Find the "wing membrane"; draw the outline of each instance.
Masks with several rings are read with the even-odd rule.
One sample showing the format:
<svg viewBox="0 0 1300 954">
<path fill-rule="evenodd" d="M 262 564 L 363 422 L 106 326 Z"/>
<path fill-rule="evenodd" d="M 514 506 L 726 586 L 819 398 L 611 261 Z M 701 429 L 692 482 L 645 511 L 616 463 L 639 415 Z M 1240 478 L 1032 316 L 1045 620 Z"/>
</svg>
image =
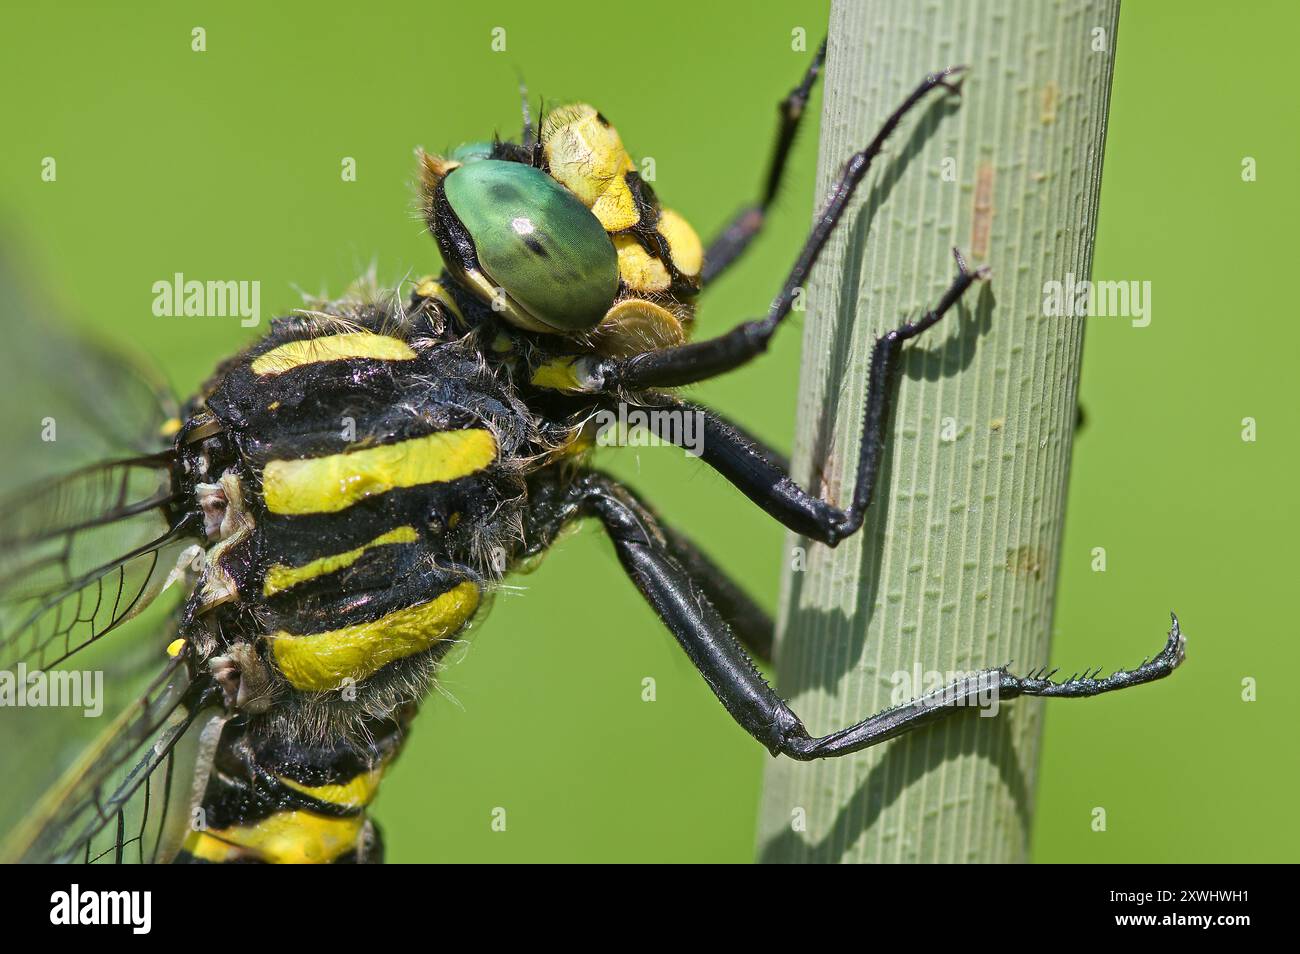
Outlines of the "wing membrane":
<svg viewBox="0 0 1300 954">
<path fill-rule="evenodd" d="M 0 351 L 0 392 L 5 397 L 6 414 L 0 417 L 0 444 L 6 452 L 0 462 L 0 491 L 7 492 L 41 477 L 70 471 L 106 459 L 150 454 L 162 447 L 159 436 L 163 424 L 177 415 L 177 404 L 165 383 L 151 367 L 59 320 L 57 310 L 46 297 L 34 293 L 17 277 L 32 270 L 19 267 L 9 253 L 14 243 L 0 239 L 0 327 L 5 345 Z"/>
<path fill-rule="evenodd" d="M 187 526 L 172 526 L 167 506 L 171 499 L 167 471 L 134 460 L 91 468 L 27 492 L 0 506 L 0 669 L 20 664 L 37 669 L 51 668 L 139 613 L 158 595 L 178 558 Z"/>
<path fill-rule="evenodd" d="M 153 681 L 168 637 L 158 626 L 163 607 L 156 600 L 184 545 L 189 527 L 172 522 L 171 454 L 161 433 L 178 408 L 161 378 L 145 366 L 59 322 L 49 301 L 15 279 L 29 271 L 14 266 L 11 243 L 0 242 L 0 394 L 7 410 L 0 418 L 0 675 L 20 684 L 22 666 L 44 678 L 101 679 L 98 703 L 109 725 L 74 707 L 46 705 L 6 709 L 0 724 L 0 813 L 5 827 L 26 816 L 0 846 L 0 858 L 31 861 L 148 860 L 164 839 L 163 815 L 189 798 L 174 798 L 174 785 L 188 786 L 191 775 L 178 761 L 204 687 L 192 685 L 185 661 L 174 658 Z M 81 650 L 76 671 L 59 665 Z M 118 629 L 129 630 L 101 643 L 101 636 Z M 152 603 L 155 610 L 125 627 Z"/>
<path fill-rule="evenodd" d="M 0 511 L 0 542 L 6 547 L 36 544 L 57 536 L 103 526 L 153 510 L 159 510 L 172 500 L 167 470 L 168 456 L 161 456 L 129 459 L 90 466 L 62 477 L 35 484 L 24 493 L 15 495 Z M 9 552 L 0 552 L 1 567 L 13 561 Z"/>
<path fill-rule="evenodd" d="M 87 749 L 0 850 L 0 859 L 7 862 L 140 861 L 166 860 L 166 844 L 178 812 L 188 808 L 188 782 L 193 773 L 181 743 L 200 709 L 202 687 L 192 684 L 184 653 L 170 660 L 137 701 L 113 721 Z"/>
<path fill-rule="evenodd" d="M 17 279 L 31 270 L 16 266 L 9 242 L 0 242 L 0 385 L 7 411 L 0 418 L 0 645 L 0 669 L 52 667 L 140 612 L 160 591 L 180 551 L 169 515 L 171 454 L 160 435 L 164 422 L 177 413 L 176 403 L 158 376 L 146 367 L 58 321 L 49 302 Z"/>
</svg>

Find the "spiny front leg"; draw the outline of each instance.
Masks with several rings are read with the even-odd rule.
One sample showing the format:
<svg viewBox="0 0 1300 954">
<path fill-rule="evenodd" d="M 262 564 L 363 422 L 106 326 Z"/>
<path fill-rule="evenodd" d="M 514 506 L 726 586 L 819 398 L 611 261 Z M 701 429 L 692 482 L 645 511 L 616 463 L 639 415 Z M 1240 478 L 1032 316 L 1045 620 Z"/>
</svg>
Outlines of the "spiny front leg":
<svg viewBox="0 0 1300 954">
<path fill-rule="evenodd" d="M 848 159 L 797 259 L 765 317 L 741 323 L 719 337 L 673 347 L 648 351 L 624 358 L 612 358 L 599 363 L 592 371 L 589 389 L 611 393 L 658 387 L 673 387 L 698 382 L 738 368 L 765 351 L 780 324 L 789 316 L 798 290 L 804 287 L 814 266 L 835 229 L 839 226 L 855 193 L 887 139 L 902 121 L 932 90 L 960 91 L 955 76 L 965 68 L 956 66 L 928 75 L 888 118 L 868 145 Z"/>
<path fill-rule="evenodd" d="M 987 269 L 969 270 L 959 253 L 953 249 L 959 272 L 936 306 L 915 322 L 907 323 L 878 338 L 871 353 L 869 383 L 865 401 L 863 425 L 852 500 L 848 509 L 840 509 L 803 489 L 790 477 L 787 466 L 745 433 L 713 411 L 664 396 L 656 396 L 663 406 L 643 405 L 639 409 L 649 411 L 676 408 L 681 414 L 698 414 L 703 431 L 698 450 L 703 459 L 784 526 L 811 539 L 833 546 L 860 529 L 872 500 L 883 461 L 892 402 L 897 390 L 902 367 L 901 356 L 904 343 L 934 327 L 956 304 L 974 282 L 987 276 Z M 647 413 L 648 428 L 663 440 L 681 443 L 689 434 L 669 415 Z"/>
<path fill-rule="evenodd" d="M 740 210 L 729 225 L 711 242 L 705 253 L 701 279 L 704 288 L 736 262 L 765 226 L 767 213 L 779 190 L 787 165 L 791 148 L 795 139 L 813 87 L 823 67 L 827 44 L 824 39 L 801 80 L 781 102 L 778 108 L 780 119 L 772 151 L 764 190 L 758 202 Z"/>
</svg>

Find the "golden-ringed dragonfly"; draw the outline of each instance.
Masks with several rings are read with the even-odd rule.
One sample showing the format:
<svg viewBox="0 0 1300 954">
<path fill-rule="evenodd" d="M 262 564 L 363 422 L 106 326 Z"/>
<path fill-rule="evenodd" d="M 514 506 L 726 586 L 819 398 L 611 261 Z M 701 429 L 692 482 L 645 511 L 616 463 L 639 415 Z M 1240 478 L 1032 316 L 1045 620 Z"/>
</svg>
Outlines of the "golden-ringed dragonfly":
<svg viewBox="0 0 1300 954">
<path fill-rule="evenodd" d="M 49 709 L 10 719 L 20 771 L 56 764 L 70 743 L 85 751 L 7 836 L 4 857 L 28 861 L 379 862 L 383 843 L 366 811 L 452 641 L 477 615 L 505 575 L 543 553 L 570 522 L 591 517 L 606 530 L 624 569 L 732 717 L 774 754 L 804 760 L 845 755 L 946 717 L 980 694 L 1086 697 L 1163 678 L 1184 658 L 1177 620 L 1162 651 L 1136 669 L 1053 681 L 1049 674 L 992 669 L 824 736 L 813 736 L 751 662 L 771 652 L 772 620 L 682 532 L 667 525 L 636 494 L 591 464 L 600 415 L 639 409 L 660 439 L 682 441 L 674 416 L 690 415 L 702 425 L 701 458 L 785 527 L 830 547 L 861 529 L 875 491 L 904 344 L 938 323 L 985 274 L 963 264 L 932 310 L 875 341 L 852 502 L 842 510 L 797 485 L 781 457 L 711 410 L 681 399 L 672 389 L 726 373 L 763 354 L 884 142 L 905 115 L 928 97 L 958 94 L 960 67 L 926 75 L 867 145 L 849 159 L 768 312 L 716 337 L 691 341 L 698 296 L 739 258 L 763 227 L 825 50 L 782 104 L 765 189 L 706 248 L 683 217 L 658 201 L 606 116 L 584 103 L 549 110 L 534 127 L 525 107 L 522 136 L 420 157 L 423 212 L 445 268 L 404 295 L 358 294 L 276 319 L 266 336 L 218 368 L 198 393 L 179 406 L 120 357 L 48 335 L 19 359 L 28 372 L 74 382 L 81 408 L 58 425 L 112 438 L 115 456 L 11 494 L 0 509 L 0 671 L 54 678 L 74 664 L 102 666 L 114 694 L 131 696 L 97 741 L 49 727 Z M 113 639 L 133 617 L 154 618 L 143 639 Z"/>
</svg>

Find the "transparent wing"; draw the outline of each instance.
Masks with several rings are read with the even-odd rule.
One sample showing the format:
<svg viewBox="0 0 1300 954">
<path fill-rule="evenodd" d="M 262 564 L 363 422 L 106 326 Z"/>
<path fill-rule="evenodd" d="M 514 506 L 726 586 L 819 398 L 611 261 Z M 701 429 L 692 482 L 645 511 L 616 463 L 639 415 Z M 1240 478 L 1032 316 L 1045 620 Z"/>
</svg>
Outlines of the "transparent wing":
<svg viewBox="0 0 1300 954">
<path fill-rule="evenodd" d="M 187 524 L 172 524 L 167 507 L 171 500 L 168 473 L 144 460 L 101 465 L 25 490 L 0 503 L 0 669 L 11 669 L 21 663 L 28 669 L 48 670 L 143 611 L 162 589 L 183 548 Z"/>
<path fill-rule="evenodd" d="M 201 707 L 203 687 L 192 684 L 184 652 L 169 661 L 136 702 L 111 722 L 8 838 L 0 850 L 0 861 L 8 863 L 141 862 L 168 860 L 188 809 L 190 781 L 193 777 L 193 745 L 182 744 Z"/>
<path fill-rule="evenodd" d="M 178 413 L 174 399 L 147 368 L 52 319 L 50 303 L 28 293 L 14 277 L 20 273 L 0 242 L 0 390 L 7 412 L 0 416 L 0 680 L 7 678 L 11 695 L 0 726 L 0 855 L 26 860 L 87 860 L 110 846 L 106 859 L 127 854 L 132 847 L 143 861 L 146 836 L 161 837 L 159 813 L 176 777 L 178 744 L 193 716 L 182 700 L 193 688 L 183 665 L 174 660 L 155 678 L 168 638 L 163 601 L 156 601 L 184 546 L 188 528 L 172 518 L 171 451 L 162 429 Z M 77 702 L 67 704 L 70 689 L 85 690 Z M 76 653 L 78 669 L 68 667 Z"/>
<path fill-rule="evenodd" d="M 0 394 L 4 395 L 6 412 L 0 419 L 0 493 L 7 493 L 38 478 L 71 471 L 100 461 L 151 454 L 165 446 L 159 437 L 163 425 L 178 415 L 177 403 L 158 371 L 126 353 L 61 320 L 53 303 L 32 291 L 17 277 L 24 273 L 10 253 L 15 243 L 0 240 L 0 331 L 3 335 L 0 359 Z"/>
</svg>

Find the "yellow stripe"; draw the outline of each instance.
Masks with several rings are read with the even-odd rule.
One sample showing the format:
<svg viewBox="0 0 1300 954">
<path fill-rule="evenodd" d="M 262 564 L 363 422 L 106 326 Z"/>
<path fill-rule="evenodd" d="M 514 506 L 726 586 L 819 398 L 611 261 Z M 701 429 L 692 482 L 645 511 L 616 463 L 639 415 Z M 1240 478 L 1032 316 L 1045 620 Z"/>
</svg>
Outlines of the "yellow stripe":
<svg viewBox="0 0 1300 954">
<path fill-rule="evenodd" d="M 279 374 L 303 365 L 355 358 L 369 358 L 379 360 L 412 360 L 417 354 L 404 342 L 396 338 L 367 332 L 352 332 L 289 342 L 260 355 L 251 364 L 252 372 L 262 376 Z"/>
<path fill-rule="evenodd" d="M 419 282 L 414 290 L 416 294 L 425 298 L 434 298 L 447 307 L 461 323 L 465 324 L 464 316 L 453 298 L 440 283 L 430 277 L 426 277 Z"/>
<path fill-rule="evenodd" d="M 479 601 L 479 591 L 472 582 L 465 581 L 431 601 L 399 609 L 372 622 L 349 625 L 336 630 L 311 635 L 296 635 L 280 630 L 271 636 L 275 660 L 282 674 L 295 688 L 304 691 L 323 691 L 336 689 L 347 680 L 362 681 L 388 663 L 424 651 L 436 642 L 457 632 L 475 611 Z"/>
<path fill-rule="evenodd" d="M 557 357 L 540 364 L 533 370 L 530 381 L 533 386 L 567 392 L 579 392 L 583 390 L 583 382 L 577 377 L 577 365 L 582 357 Z"/>
<path fill-rule="evenodd" d="M 308 786 L 287 777 L 280 776 L 279 780 L 288 787 L 323 802 L 346 808 L 360 808 L 369 804 L 376 794 L 383 772 L 381 767 L 358 775 L 345 784 L 329 784 L 318 786 Z"/>
<path fill-rule="evenodd" d="M 616 248 L 620 277 L 630 290 L 637 293 L 664 292 L 670 288 L 671 280 L 667 268 L 662 261 L 645 250 L 637 239 L 630 234 L 616 235 L 613 240 Z"/>
<path fill-rule="evenodd" d="M 698 236 L 688 222 L 675 212 L 669 209 L 662 209 L 657 231 L 667 240 L 673 262 L 682 274 L 688 276 L 696 276 L 701 272 L 703 261 L 703 248 Z"/>
<path fill-rule="evenodd" d="M 377 446 L 325 457 L 269 461 L 263 472 L 263 494 L 267 509 L 278 514 L 303 514 L 337 512 L 345 509 L 359 500 L 395 489 L 449 481 L 475 473 L 492 462 L 496 454 L 496 441 L 489 431 L 478 429 L 439 432 L 393 444 Z"/>
<path fill-rule="evenodd" d="M 263 594 L 268 597 L 304 582 L 345 568 L 353 564 L 369 549 L 383 545 L 397 543 L 412 543 L 419 539 L 414 527 L 404 526 L 390 531 L 357 548 L 345 552 L 316 559 L 302 566 L 294 567 L 276 563 L 267 570 L 264 580 Z"/>
<path fill-rule="evenodd" d="M 219 863 L 236 861 L 250 856 L 268 863 L 326 863 L 355 848 L 364 822 L 364 815 L 339 818 L 326 817 L 305 811 L 295 810 L 276 813 L 254 824 L 209 831 L 189 831 L 183 844 L 183 849 L 201 860 Z"/>
</svg>

